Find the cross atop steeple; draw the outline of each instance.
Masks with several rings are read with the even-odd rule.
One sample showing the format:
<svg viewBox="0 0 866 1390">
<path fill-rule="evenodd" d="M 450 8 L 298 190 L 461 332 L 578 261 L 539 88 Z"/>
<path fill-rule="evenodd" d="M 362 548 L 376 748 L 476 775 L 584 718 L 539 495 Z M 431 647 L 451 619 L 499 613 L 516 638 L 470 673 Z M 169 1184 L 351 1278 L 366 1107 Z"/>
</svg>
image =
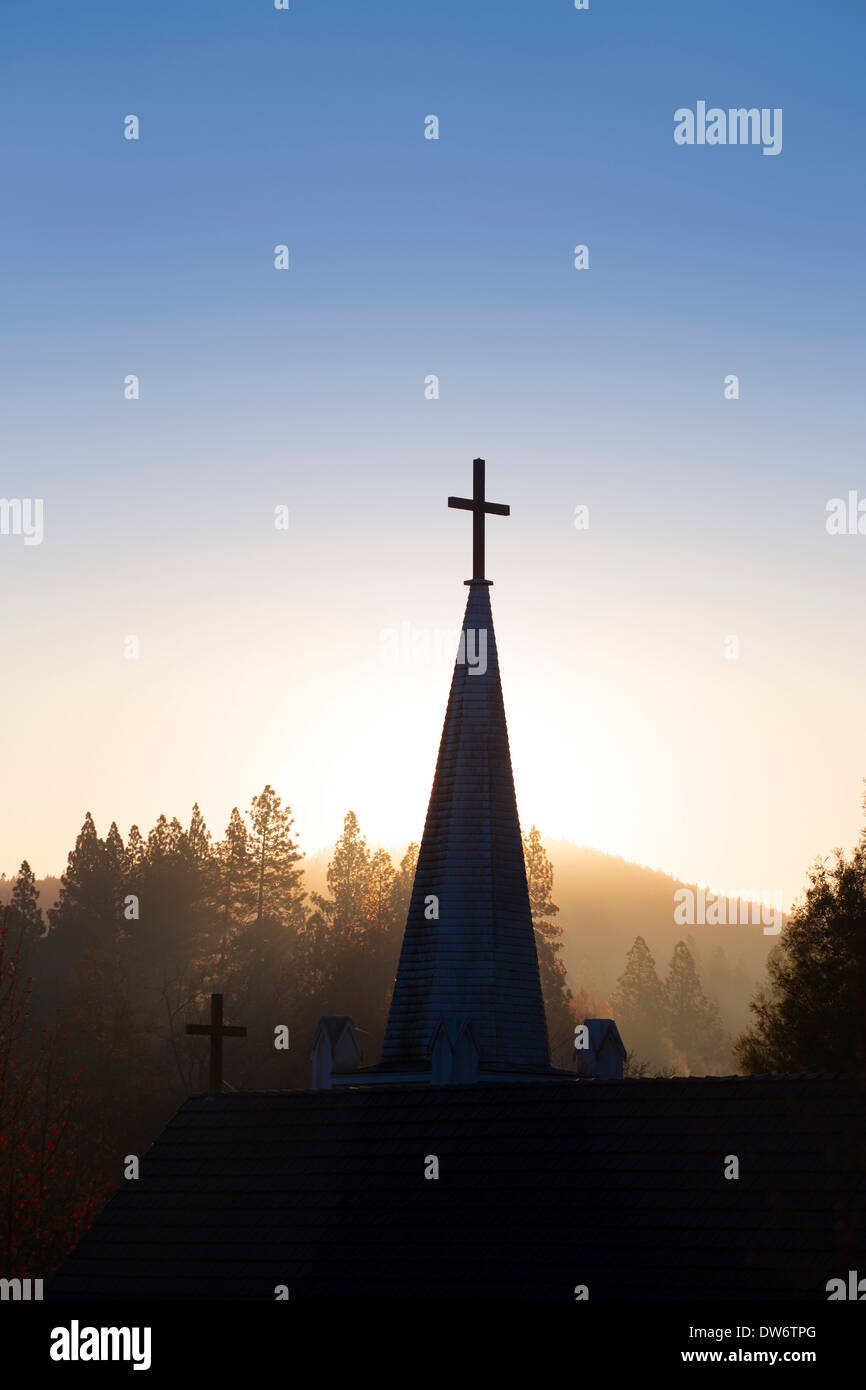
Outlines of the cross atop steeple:
<svg viewBox="0 0 866 1390">
<path fill-rule="evenodd" d="M 244 1027 L 223 1025 L 223 993 L 213 993 L 211 997 L 211 1024 L 187 1024 L 186 1029 L 187 1034 L 210 1036 L 211 1041 L 210 1056 L 210 1093 L 221 1094 L 223 1082 L 222 1073 L 222 1039 L 227 1036 L 246 1036 L 248 1030 Z"/>
<path fill-rule="evenodd" d="M 485 460 L 477 457 L 473 462 L 473 495 L 472 499 L 448 497 L 448 507 L 466 510 L 473 512 L 473 578 L 464 582 L 468 584 L 479 582 L 491 583 L 484 578 L 485 560 L 485 514 L 493 514 L 506 516 L 511 513 L 508 505 L 487 502 L 485 498 Z"/>
</svg>

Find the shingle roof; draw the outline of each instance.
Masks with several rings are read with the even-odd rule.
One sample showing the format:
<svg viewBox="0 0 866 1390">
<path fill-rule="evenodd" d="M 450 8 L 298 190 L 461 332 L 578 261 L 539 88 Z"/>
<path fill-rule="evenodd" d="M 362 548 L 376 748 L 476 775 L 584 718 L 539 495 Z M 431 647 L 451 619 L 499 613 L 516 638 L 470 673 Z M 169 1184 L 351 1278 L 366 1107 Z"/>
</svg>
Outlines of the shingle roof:
<svg viewBox="0 0 866 1390">
<path fill-rule="evenodd" d="M 469 1016 L 479 1049 L 481 1071 L 548 1070 L 549 1060 L 546 1027 L 515 796 L 488 583 L 474 580 L 469 586 L 462 641 L 466 659 L 456 661 L 381 1060 L 384 1069 L 429 1067 L 428 1050 L 435 1029 L 443 1017 Z M 425 904 L 432 894 L 438 899 L 438 920 L 425 915 Z"/>
<path fill-rule="evenodd" d="M 189 1098 L 143 1160 L 140 1179 L 124 1184 L 48 1289 L 49 1297 L 273 1298 L 276 1284 L 287 1284 L 291 1297 L 573 1299 L 575 1285 L 586 1284 L 595 1299 L 760 1298 L 826 1299 L 825 1282 L 857 1267 L 864 1273 L 864 1088 L 850 1079 L 835 1077 L 755 1077 L 365 1088 L 336 1091 L 239 1094 Z M 739 1158 L 739 1180 L 724 1179 L 727 1156 Z M 439 1158 L 440 1178 L 424 1179 L 425 1159 Z"/>
</svg>

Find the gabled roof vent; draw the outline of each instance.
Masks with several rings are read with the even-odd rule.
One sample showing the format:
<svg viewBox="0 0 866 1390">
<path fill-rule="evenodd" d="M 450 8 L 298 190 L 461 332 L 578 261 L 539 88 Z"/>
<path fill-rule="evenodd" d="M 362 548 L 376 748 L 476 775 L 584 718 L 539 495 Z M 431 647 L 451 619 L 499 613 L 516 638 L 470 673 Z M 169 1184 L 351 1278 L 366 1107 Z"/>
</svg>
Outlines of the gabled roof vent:
<svg viewBox="0 0 866 1390">
<path fill-rule="evenodd" d="M 354 1071 L 362 1059 L 362 1053 L 351 1016 L 322 1016 L 319 1021 L 310 1054 L 312 1061 L 312 1089 L 331 1089 L 334 1072 L 342 1073 Z"/>
<path fill-rule="evenodd" d="M 581 1027 L 586 1029 L 586 1034 L 576 1033 L 576 1050 L 578 1062 L 578 1076 L 583 1078 L 608 1079 L 622 1080 L 626 1050 L 615 1022 L 610 1019 L 585 1019 Z M 582 1047 L 578 1045 L 582 1039 L 587 1045 Z"/>
</svg>

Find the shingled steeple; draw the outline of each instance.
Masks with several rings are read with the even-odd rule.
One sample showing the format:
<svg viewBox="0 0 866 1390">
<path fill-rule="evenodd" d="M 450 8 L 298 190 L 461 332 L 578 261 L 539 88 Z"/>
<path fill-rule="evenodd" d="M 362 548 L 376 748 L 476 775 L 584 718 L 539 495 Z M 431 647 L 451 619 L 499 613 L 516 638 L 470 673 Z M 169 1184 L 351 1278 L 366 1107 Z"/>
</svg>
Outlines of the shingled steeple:
<svg viewBox="0 0 866 1390">
<path fill-rule="evenodd" d="M 484 460 L 475 460 L 473 499 L 449 499 L 449 504 L 473 511 L 473 571 L 460 639 L 381 1060 L 375 1073 L 432 1074 L 431 1079 L 469 1080 L 558 1074 L 551 1068 L 490 601 L 490 582 L 484 576 L 484 517 L 489 512 L 508 515 L 508 508 L 484 500 Z M 452 1074 L 440 1064 L 443 1053 L 453 1058 Z"/>
</svg>

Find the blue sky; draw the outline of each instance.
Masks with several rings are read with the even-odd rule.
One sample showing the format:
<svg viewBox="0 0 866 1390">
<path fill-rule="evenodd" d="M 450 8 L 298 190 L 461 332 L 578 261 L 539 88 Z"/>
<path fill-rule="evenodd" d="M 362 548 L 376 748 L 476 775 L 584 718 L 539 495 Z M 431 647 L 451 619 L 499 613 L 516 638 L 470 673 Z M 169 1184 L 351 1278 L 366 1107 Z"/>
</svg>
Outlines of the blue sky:
<svg viewBox="0 0 866 1390">
<path fill-rule="evenodd" d="M 370 4 L 160 3 L 40 7 L 8 0 L 2 10 L 0 495 L 44 497 L 47 538 L 37 549 L 0 537 L 0 635 L 17 675 L 4 689 L 8 790 L 0 834 L 0 868 L 29 856 L 41 873 L 58 868 L 88 806 L 102 825 L 184 812 L 197 796 L 215 830 L 268 779 L 294 804 L 310 850 L 334 838 L 351 803 L 376 839 L 419 836 L 449 670 L 379 671 L 378 633 L 400 624 L 459 626 L 470 526 L 445 508 L 447 494 L 469 489 L 472 456 L 487 457 L 489 496 L 512 504 L 511 520 L 491 523 L 488 550 L 521 809 L 543 829 L 694 876 L 795 887 L 804 860 L 857 833 L 862 774 L 862 537 L 827 537 L 825 501 L 866 485 L 863 464 L 863 13 L 859 4 L 633 3 Z M 783 152 L 674 145 L 674 110 L 697 103 L 783 108 Z M 125 633 L 142 633 L 142 657 L 133 671 L 119 653 Z M 728 632 L 743 636 L 736 670 L 717 656 Z M 275 504 L 290 507 L 289 535 L 273 533 Z M 591 506 L 590 532 L 574 533 L 575 504 Z M 141 117 L 140 141 L 121 138 L 126 114 Z M 289 244 L 291 270 L 273 270 L 275 244 Z M 574 244 L 590 246 L 590 270 L 573 270 Z M 123 400 L 126 374 L 140 375 L 141 400 Z M 722 381 L 738 373 L 742 397 L 725 402 Z M 439 141 L 422 137 L 428 113 L 440 118 Z M 440 399 L 424 400 L 427 374 L 440 376 Z"/>
</svg>

